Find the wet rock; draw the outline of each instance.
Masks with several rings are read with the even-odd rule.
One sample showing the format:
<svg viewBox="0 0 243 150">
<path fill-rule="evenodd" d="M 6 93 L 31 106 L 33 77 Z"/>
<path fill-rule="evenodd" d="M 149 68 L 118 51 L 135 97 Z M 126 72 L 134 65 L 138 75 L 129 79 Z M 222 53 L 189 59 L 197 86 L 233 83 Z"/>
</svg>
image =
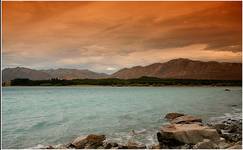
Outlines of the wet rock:
<svg viewBox="0 0 243 150">
<path fill-rule="evenodd" d="M 149 144 L 148 149 L 161 149 L 160 144 L 152 144 L 154 145 L 150 145 Z"/>
<path fill-rule="evenodd" d="M 69 149 L 75 149 L 76 148 L 72 143 L 68 143 L 67 145 L 66 143 L 66 147 Z"/>
<path fill-rule="evenodd" d="M 183 143 L 184 144 L 196 144 L 199 142 L 203 141 L 203 139 L 209 139 L 213 141 L 218 141 L 220 138 L 216 130 L 216 129 L 209 128 L 208 126 L 203 126 L 196 124 L 173 124 L 171 125 L 166 125 L 162 126 L 159 133 L 157 133 L 157 137 L 160 144 L 166 143 L 179 145 Z"/>
<path fill-rule="evenodd" d="M 217 144 L 208 139 L 205 139 L 201 142 L 200 142 L 193 146 L 194 149 L 215 149 L 219 148 Z"/>
<path fill-rule="evenodd" d="M 118 149 L 128 149 L 128 147 L 124 145 L 118 145 Z"/>
<path fill-rule="evenodd" d="M 105 135 L 97 135 L 91 134 L 87 136 L 82 136 L 75 139 L 69 146 L 70 147 L 79 148 L 77 149 L 82 149 L 86 148 L 91 149 L 97 148 L 103 145 L 103 141 L 105 140 Z"/>
<path fill-rule="evenodd" d="M 54 147 L 50 145 L 44 145 L 38 144 L 37 146 L 32 149 L 54 149 Z"/>
<path fill-rule="evenodd" d="M 177 149 L 192 149 L 194 147 L 190 144 L 185 144 L 181 146 Z"/>
<path fill-rule="evenodd" d="M 129 142 L 125 145 L 120 145 L 119 143 L 117 148 L 120 149 L 146 149 L 146 145 L 145 145 L 141 143 L 134 142 L 128 141 Z"/>
<path fill-rule="evenodd" d="M 174 145 L 168 146 L 167 150 L 168 149 L 192 149 L 193 147 L 193 145 L 189 144 L 183 144 L 181 145 Z"/>
<path fill-rule="evenodd" d="M 181 116 L 176 118 L 171 121 L 171 123 L 178 124 L 193 123 L 197 122 L 201 123 L 202 121 L 202 119 L 201 118 L 189 115 L 183 115 L 185 116 Z"/>
<path fill-rule="evenodd" d="M 229 126 L 229 133 L 236 133 L 239 132 L 237 133 L 241 132 L 241 127 L 237 124 L 233 124 Z"/>
<path fill-rule="evenodd" d="M 95 149 L 104 149 L 104 147 L 102 146 L 100 146 Z M 85 147 L 85 149 L 91 149 L 93 148 Z"/>
<path fill-rule="evenodd" d="M 104 143 L 104 148 L 107 149 L 111 149 L 112 147 L 113 146 L 109 143 L 105 144 Z"/>
<path fill-rule="evenodd" d="M 220 149 L 225 149 L 231 146 L 231 144 L 226 142 L 226 140 L 225 139 L 221 137 L 219 141 L 217 142 L 219 150 Z"/>
<path fill-rule="evenodd" d="M 240 141 L 236 143 L 232 146 L 228 147 L 228 149 L 242 149 L 242 142 Z"/>
<path fill-rule="evenodd" d="M 216 129 L 217 129 L 218 133 L 224 138 L 228 141 L 230 142 L 234 142 L 241 141 L 242 139 L 242 121 L 241 119 L 237 120 L 238 119 L 225 118 L 227 119 L 219 120 L 216 122 L 212 122 L 208 123 L 208 125 Z"/>
<path fill-rule="evenodd" d="M 235 142 L 240 141 L 242 138 L 241 134 L 233 133 L 226 132 L 222 132 L 222 135 L 220 135 L 228 141 L 233 142 Z"/>
<path fill-rule="evenodd" d="M 55 148 L 51 145 L 49 145 L 45 148 L 48 149 L 53 149 Z"/>
<path fill-rule="evenodd" d="M 221 123 L 217 124 L 211 125 L 210 124 L 208 125 L 216 129 L 219 134 L 222 134 L 221 130 L 225 129 L 227 126 L 225 124 Z"/>
<path fill-rule="evenodd" d="M 134 142 L 128 141 L 127 146 L 126 144 L 128 150 L 129 149 L 146 149 L 146 145 L 145 145 L 141 143 Z"/>
<path fill-rule="evenodd" d="M 166 114 L 165 119 L 172 120 L 178 117 L 184 116 L 184 114 L 180 113 L 173 112 L 171 113 Z"/>
<path fill-rule="evenodd" d="M 105 149 L 109 149 L 113 148 L 118 147 L 118 143 L 112 142 L 105 142 L 103 145 Z"/>
<path fill-rule="evenodd" d="M 242 145 L 234 145 L 228 148 L 229 149 L 242 149 Z"/>
<path fill-rule="evenodd" d="M 57 144 L 59 145 L 54 145 L 53 148 L 56 149 L 67 149 L 67 146 L 63 144 Z"/>
<path fill-rule="evenodd" d="M 180 146 L 184 144 L 184 143 L 181 142 L 176 139 L 175 139 L 168 137 L 164 137 L 166 136 L 160 133 L 162 132 L 158 132 L 157 135 L 157 139 L 159 143 L 161 149 L 166 149 L 170 148 L 174 146 Z"/>
</svg>

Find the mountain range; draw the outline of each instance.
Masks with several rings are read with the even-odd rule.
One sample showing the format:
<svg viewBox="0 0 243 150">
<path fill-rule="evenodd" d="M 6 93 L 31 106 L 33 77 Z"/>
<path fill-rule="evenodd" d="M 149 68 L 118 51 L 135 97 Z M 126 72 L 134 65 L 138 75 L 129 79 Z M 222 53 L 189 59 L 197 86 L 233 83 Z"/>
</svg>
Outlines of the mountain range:
<svg viewBox="0 0 243 150">
<path fill-rule="evenodd" d="M 242 80 L 242 63 L 237 63 L 221 62 L 211 61 L 207 62 L 191 60 L 189 59 L 180 58 L 178 59 L 174 59 L 164 63 L 156 63 L 146 66 L 137 66 L 130 68 L 125 68 L 118 71 L 113 74 L 109 75 L 102 73 L 97 73 L 89 70 L 67 69 L 61 68 L 57 69 L 41 70 L 37 70 L 21 67 L 11 68 L 7 68 L 2 71 L 3 78 L 3 82 L 10 81 L 16 78 L 27 78 L 31 80 L 45 80 L 53 78 L 64 79 L 83 79 L 87 78 L 91 79 L 110 78 L 116 78 L 125 79 L 138 78 L 144 76 L 156 77 L 161 78 L 186 79 L 199 79 L 222 80 Z"/>
<path fill-rule="evenodd" d="M 58 69 L 41 70 L 37 70 L 21 67 L 17 67 L 15 68 L 7 68 L 2 71 L 3 81 L 4 82 L 10 81 L 17 78 L 27 78 L 31 80 L 46 80 L 54 78 L 63 79 L 68 79 L 66 80 L 75 79 L 86 79 L 84 78 L 95 79 L 104 78 L 108 77 L 108 75 L 103 73 L 98 73 L 91 71 L 87 70 L 69 69 L 60 68 Z"/>
</svg>

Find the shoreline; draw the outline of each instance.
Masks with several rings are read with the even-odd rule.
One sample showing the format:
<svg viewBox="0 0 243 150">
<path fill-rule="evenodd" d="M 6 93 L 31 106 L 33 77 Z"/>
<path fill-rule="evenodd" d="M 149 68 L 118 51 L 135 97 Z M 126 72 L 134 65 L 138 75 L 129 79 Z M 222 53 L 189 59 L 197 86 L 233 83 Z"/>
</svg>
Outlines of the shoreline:
<svg viewBox="0 0 243 150">
<path fill-rule="evenodd" d="M 231 118 L 228 116 L 219 116 L 212 120 L 208 119 L 204 124 L 202 119 L 196 116 L 191 115 L 172 112 L 167 114 L 164 118 L 168 122 L 161 125 L 160 129 L 155 135 L 157 134 L 157 142 L 153 144 L 148 145 L 144 143 L 132 139 L 125 142 L 124 141 L 116 142 L 111 138 L 107 139 L 106 135 L 100 134 L 90 134 L 78 137 L 66 144 L 50 145 L 39 145 L 31 148 L 44 149 L 206 149 L 226 149 L 241 148 L 242 132 L 241 134 L 242 126 L 241 127 L 242 121 L 241 117 L 237 118 Z M 142 134 L 142 132 L 132 130 L 131 134 L 135 136 L 138 134 Z"/>
<path fill-rule="evenodd" d="M 2 88 L 7 87 L 243 87 L 240 85 L 164 85 L 158 86 L 148 85 L 150 86 L 142 85 L 130 85 L 122 86 L 106 85 L 90 85 L 86 84 L 88 85 L 32 85 L 34 86 L 30 85 L 29 86 L 27 85 L 20 85 L 6 86 L 2 86 Z"/>
<path fill-rule="evenodd" d="M 96 79 L 74 79 L 70 80 L 60 79 L 40 80 L 20 79 L 21 78 L 12 80 L 7 85 L 4 81 L 2 85 L 19 86 L 60 86 L 79 85 L 83 85 L 114 86 L 118 87 L 123 86 L 175 86 L 242 86 L 242 80 L 219 80 L 199 79 L 164 79 L 153 77 L 149 77 L 143 76 L 143 77 L 132 79 L 120 79 L 116 78 Z"/>
</svg>

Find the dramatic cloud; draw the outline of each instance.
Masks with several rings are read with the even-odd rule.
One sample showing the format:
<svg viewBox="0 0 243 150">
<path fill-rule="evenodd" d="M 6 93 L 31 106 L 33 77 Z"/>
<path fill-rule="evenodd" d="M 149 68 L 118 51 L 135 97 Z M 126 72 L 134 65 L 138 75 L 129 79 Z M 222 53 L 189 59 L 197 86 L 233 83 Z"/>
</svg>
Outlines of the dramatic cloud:
<svg viewBox="0 0 243 150">
<path fill-rule="evenodd" d="M 241 29 L 241 2 L 3 2 L 3 66 L 7 67 L 24 66 L 34 68 L 53 68 L 64 67 L 84 69 L 89 69 L 100 72 L 112 73 L 123 67 L 130 67 L 136 65 L 146 65 L 156 62 L 162 62 L 171 59 L 181 57 L 204 60 L 230 61 L 237 62 L 241 61 L 242 40 Z"/>
</svg>

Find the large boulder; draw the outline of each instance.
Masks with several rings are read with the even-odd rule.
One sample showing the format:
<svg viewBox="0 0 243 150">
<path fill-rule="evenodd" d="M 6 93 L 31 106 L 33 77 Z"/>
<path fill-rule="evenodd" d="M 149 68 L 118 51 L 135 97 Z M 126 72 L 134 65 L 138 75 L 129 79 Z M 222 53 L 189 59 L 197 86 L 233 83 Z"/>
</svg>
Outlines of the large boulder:
<svg viewBox="0 0 243 150">
<path fill-rule="evenodd" d="M 219 148 L 217 144 L 216 143 L 211 141 L 212 140 L 206 139 L 205 139 L 201 142 L 200 142 L 193 146 L 193 149 L 218 149 Z"/>
<path fill-rule="evenodd" d="M 182 124 L 187 123 L 193 123 L 197 122 L 201 123 L 202 121 L 202 119 L 201 118 L 189 115 L 183 115 L 185 116 L 181 116 L 176 118 L 171 121 L 171 123 L 177 124 L 181 124 L 184 123 Z"/>
<path fill-rule="evenodd" d="M 233 143 L 235 144 L 227 148 L 230 149 L 242 149 L 242 142 L 240 141 L 235 143 Z"/>
<path fill-rule="evenodd" d="M 221 137 L 219 141 L 217 143 L 219 149 L 225 149 L 231 146 L 233 144 L 226 142 L 226 140 L 225 139 Z"/>
<path fill-rule="evenodd" d="M 91 134 L 87 136 L 82 136 L 75 139 L 71 144 L 72 145 L 68 147 L 73 147 L 78 149 L 82 149 L 86 148 L 91 149 L 97 148 L 103 145 L 103 141 L 106 139 L 105 135 L 99 135 Z"/>
<path fill-rule="evenodd" d="M 216 130 L 216 129 L 209 128 L 208 126 L 202 126 L 198 124 L 172 124 L 170 125 L 166 125 L 162 126 L 159 133 L 157 133 L 158 141 L 161 143 L 167 142 L 171 142 L 178 145 L 181 144 L 196 144 L 199 142 L 203 141 L 203 139 L 208 139 L 212 141 L 218 141 L 220 138 Z"/>
<path fill-rule="evenodd" d="M 165 119 L 172 120 L 178 117 L 184 116 L 184 114 L 180 113 L 173 112 L 171 113 L 166 114 Z"/>
</svg>

